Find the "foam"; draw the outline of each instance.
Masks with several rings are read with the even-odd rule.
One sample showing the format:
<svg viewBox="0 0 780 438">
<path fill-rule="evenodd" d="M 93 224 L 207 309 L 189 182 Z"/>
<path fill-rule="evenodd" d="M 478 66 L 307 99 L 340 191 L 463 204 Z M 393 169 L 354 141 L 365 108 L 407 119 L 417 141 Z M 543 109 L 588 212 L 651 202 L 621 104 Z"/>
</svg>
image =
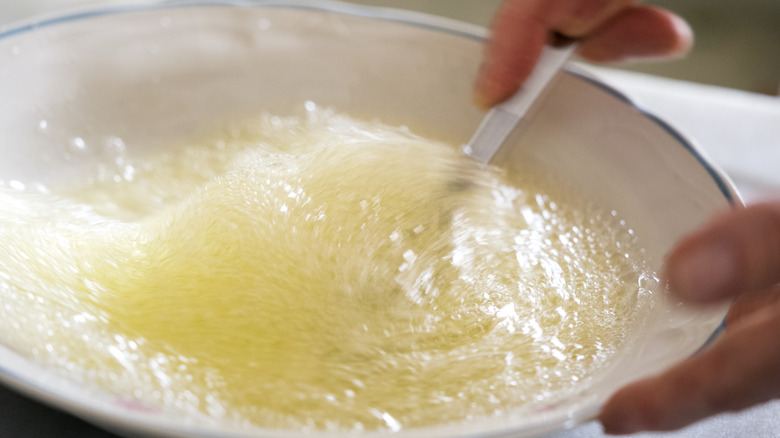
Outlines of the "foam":
<svg viewBox="0 0 780 438">
<path fill-rule="evenodd" d="M 153 156 L 127 159 L 115 175 L 99 168 L 82 183 L 41 195 L 4 189 L 0 194 L 0 298 L 0 343 L 118 396 L 208 421 L 277 428 L 351 430 L 412 428 L 539 408 L 576 392 L 625 342 L 639 315 L 649 306 L 654 274 L 644 267 L 641 248 L 629 228 L 612 212 L 606 213 L 531 172 L 508 181 L 500 170 L 476 164 L 451 147 L 417 137 L 404 130 L 318 110 L 293 118 L 266 116 L 234 124 L 218 135 Z"/>
</svg>

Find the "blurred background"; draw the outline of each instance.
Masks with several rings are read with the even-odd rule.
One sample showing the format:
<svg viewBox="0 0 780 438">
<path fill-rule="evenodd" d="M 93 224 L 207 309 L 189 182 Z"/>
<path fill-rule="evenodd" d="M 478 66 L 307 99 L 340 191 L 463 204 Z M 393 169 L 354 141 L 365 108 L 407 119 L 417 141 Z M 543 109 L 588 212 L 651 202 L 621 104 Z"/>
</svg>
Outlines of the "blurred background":
<svg viewBox="0 0 780 438">
<path fill-rule="evenodd" d="M 696 36 L 696 44 L 691 54 L 683 60 L 661 63 L 651 63 L 611 66 L 619 68 L 672 78 L 772 95 L 780 95 L 780 0 L 649 0 L 644 3 L 672 9 L 687 19 L 693 28 Z M 345 0 L 350 2 L 368 5 L 410 9 L 449 17 L 486 26 L 502 0 Z M 0 26 L 45 12 L 54 12 L 70 7 L 92 4 L 95 0 L 0 0 Z M 96 2 L 103 5 L 107 1 Z"/>
</svg>

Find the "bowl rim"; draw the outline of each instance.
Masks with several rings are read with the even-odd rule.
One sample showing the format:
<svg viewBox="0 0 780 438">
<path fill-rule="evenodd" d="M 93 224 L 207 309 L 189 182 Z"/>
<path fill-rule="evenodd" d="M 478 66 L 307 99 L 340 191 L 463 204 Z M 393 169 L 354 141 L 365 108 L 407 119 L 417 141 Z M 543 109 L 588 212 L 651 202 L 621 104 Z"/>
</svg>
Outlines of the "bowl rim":
<svg viewBox="0 0 780 438">
<path fill-rule="evenodd" d="M 163 436 L 179 436 L 192 434 L 203 437 L 255 437 L 266 436 L 297 437 L 310 436 L 312 432 L 260 428 L 236 429 L 216 425 L 208 426 L 178 422 L 182 418 L 153 415 L 142 410 L 131 410 L 91 396 L 90 391 L 80 388 L 63 374 L 31 361 L 0 343 L 0 357 L 9 358 L 8 363 L 0 363 L 0 383 L 41 402 L 60 409 L 107 429 Z M 78 7 L 67 8 L 0 26 L 0 40 L 54 26 L 94 18 L 142 12 L 150 12 L 189 8 L 282 8 L 337 13 L 413 26 L 472 40 L 481 43 L 488 40 L 491 32 L 485 27 L 431 14 L 401 9 L 361 5 L 333 0 L 172 0 L 164 1 L 144 0 L 132 3 L 119 3 L 105 0 Z M 457 425 L 441 425 L 390 432 L 389 434 L 406 437 L 439 435 L 471 437 L 515 435 L 519 436 L 536 435 L 575 427 L 596 418 L 604 404 L 598 403 L 594 405 L 575 406 L 565 413 L 553 415 L 538 414 L 539 420 L 529 424 L 513 424 L 511 416 L 486 429 L 474 430 Z M 680 144 L 705 169 L 732 209 L 743 205 L 743 201 L 727 174 L 710 160 L 696 142 L 666 121 L 647 110 L 633 98 L 606 83 L 579 65 L 569 61 L 565 68 L 565 72 L 596 87 L 622 102 L 659 127 Z M 726 328 L 724 319 L 697 351 L 705 348 Z M 319 432 L 315 435 L 323 438 L 345 436 L 343 432 Z M 389 432 L 361 432 L 360 437 L 387 436 Z"/>
<path fill-rule="evenodd" d="M 361 5 L 337 0 L 170 0 L 159 2 L 148 0 L 132 3 L 119 3 L 104 0 L 80 7 L 68 8 L 66 12 L 43 14 L 0 27 L 0 40 L 46 27 L 98 17 L 138 12 L 203 7 L 216 7 L 255 8 L 270 7 L 342 13 L 348 15 L 405 24 L 461 37 L 482 43 L 489 39 L 490 32 L 487 28 L 474 24 L 431 14 L 402 9 Z M 709 159 L 695 140 L 684 134 L 679 129 L 647 110 L 635 99 L 602 81 L 598 77 L 570 61 L 564 68 L 566 72 L 590 83 L 637 110 L 644 116 L 663 129 L 687 150 L 709 174 L 731 206 L 738 206 L 744 203 L 727 174 Z"/>
</svg>

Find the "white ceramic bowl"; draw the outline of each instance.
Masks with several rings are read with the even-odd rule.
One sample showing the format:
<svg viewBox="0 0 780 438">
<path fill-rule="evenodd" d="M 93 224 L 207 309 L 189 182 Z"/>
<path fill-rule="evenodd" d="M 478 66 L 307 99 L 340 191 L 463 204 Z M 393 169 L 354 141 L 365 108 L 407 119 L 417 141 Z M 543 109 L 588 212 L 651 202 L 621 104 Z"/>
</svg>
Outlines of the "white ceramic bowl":
<svg viewBox="0 0 780 438">
<path fill-rule="evenodd" d="M 483 115 L 468 103 L 486 32 L 483 28 L 420 14 L 331 3 L 292 1 L 221 2 L 189 1 L 171 4 L 112 7 L 38 21 L 0 32 L 0 181 L 61 181 L 82 168 L 61 158 L 63 145 L 78 137 L 89 143 L 117 135 L 132 147 L 129 154 L 171 143 L 214 121 L 264 112 L 286 113 L 305 100 L 408 127 L 417 133 L 456 144 L 465 143 Z M 547 100 L 533 113 L 528 128 L 509 137 L 512 148 L 498 158 L 510 171 L 520 162 L 532 163 L 567 184 L 574 184 L 605 208 L 619 210 L 644 243 L 652 267 L 656 270 L 675 241 L 717 211 L 740 202 L 732 186 L 683 136 L 603 83 L 580 72 L 568 71 L 555 85 Z M 632 334 L 631 346 L 617 356 L 611 367 L 591 377 L 592 385 L 578 396 L 531 415 L 524 415 L 394 433 L 398 436 L 465 436 L 532 435 L 575 426 L 594 417 L 608 396 L 626 382 L 657 371 L 697 351 L 720 328 L 726 307 L 705 310 L 657 305 L 643 330 Z M 242 431 L 196 427 L 162 412 L 133 410 L 112 395 L 78 385 L 0 345 L 0 379 L 7 385 L 105 427 L 125 434 L 159 436 L 267 436 L 263 431 Z M 299 436 L 297 431 L 272 435 Z"/>
</svg>

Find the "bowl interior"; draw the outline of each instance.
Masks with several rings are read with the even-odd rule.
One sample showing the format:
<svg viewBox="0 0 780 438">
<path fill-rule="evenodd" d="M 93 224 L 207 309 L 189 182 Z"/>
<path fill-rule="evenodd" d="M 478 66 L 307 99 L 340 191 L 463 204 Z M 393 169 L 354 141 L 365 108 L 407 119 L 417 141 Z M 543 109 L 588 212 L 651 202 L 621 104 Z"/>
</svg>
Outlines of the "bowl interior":
<svg viewBox="0 0 780 438">
<path fill-rule="evenodd" d="M 94 145 L 118 136 L 133 155 L 172 144 L 221 121 L 268 112 L 287 114 L 308 100 L 363 118 L 376 118 L 390 124 L 408 126 L 413 132 L 457 145 L 466 142 L 483 115 L 470 104 L 471 85 L 480 60 L 484 31 L 471 26 L 420 15 L 328 3 L 260 2 L 243 6 L 197 2 L 168 6 L 137 6 L 80 14 L 0 34 L 0 155 L 0 181 L 57 183 L 66 180 L 92 164 L 88 156 L 79 164 L 62 159 L 75 138 Z M 514 134 L 496 161 L 513 172 L 529 164 L 571 186 L 609 210 L 619 211 L 640 237 L 653 269 L 660 270 L 663 258 L 676 240 L 715 212 L 740 201 L 732 188 L 679 134 L 595 79 L 572 71 L 560 76 L 546 100 L 534 110 L 523 128 Z M 578 396 L 535 414 L 482 422 L 459 428 L 441 427 L 409 434 L 454 434 L 514 432 L 528 435 L 570 426 L 593 417 L 608 395 L 625 382 L 654 372 L 698 350 L 720 325 L 726 308 L 688 309 L 661 301 L 610 367 L 591 378 L 592 384 Z M 164 435 L 186 432 L 201 436 L 218 435 L 219 430 L 189 429 L 185 422 L 156 413 L 137 412 L 43 370 L 8 349 L 0 348 L 0 377 L 8 383 L 101 424 L 123 430 Z"/>
</svg>

